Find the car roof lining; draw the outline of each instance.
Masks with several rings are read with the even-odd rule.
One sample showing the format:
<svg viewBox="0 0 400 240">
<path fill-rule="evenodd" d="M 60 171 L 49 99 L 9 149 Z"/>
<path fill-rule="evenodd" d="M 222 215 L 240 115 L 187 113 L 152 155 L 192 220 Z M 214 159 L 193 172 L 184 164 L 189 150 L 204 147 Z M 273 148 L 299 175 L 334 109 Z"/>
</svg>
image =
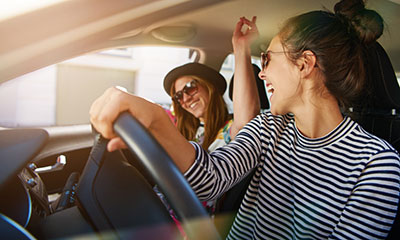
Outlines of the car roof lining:
<svg viewBox="0 0 400 240">
<path fill-rule="evenodd" d="M 235 22 L 242 16 L 250 18 L 262 9 L 262 13 L 258 17 L 257 22 L 260 27 L 260 37 L 252 46 L 252 55 L 257 56 L 266 49 L 271 39 L 277 32 L 284 19 L 309 10 L 325 9 L 332 9 L 337 0 L 322 0 L 317 2 L 313 0 L 304 0 L 301 5 L 295 8 L 281 8 L 287 6 L 298 4 L 297 0 L 284 0 L 285 4 L 280 0 L 252 0 L 251 5 L 245 0 L 236 0 L 168 1 L 172 6 L 159 9 L 153 9 L 150 14 L 135 15 L 132 9 L 144 1 L 132 1 L 82 0 L 80 1 L 68 1 L 50 6 L 37 12 L 28 14 L 4 21 L 0 21 L 0 30 L 9 33 L 2 36 L 2 44 L 0 44 L 0 62 L 5 63 L 0 66 L 0 81 L 2 82 L 43 67 L 87 53 L 116 47 L 141 45 L 184 46 L 199 49 L 205 55 L 200 58 L 201 62 L 217 69 L 221 66 L 225 58 L 232 50 L 231 37 Z M 400 38 L 400 32 L 394 26 L 400 25 L 400 20 L 396 13 L 400 11 L 400 4 L 387 0 L 367 1 L 367 6 L 378 11 L 384 17 L 387 29 L 379 41 L 386 50 L 393 63 L 395 71 L 400 69 L 400 48 L 395 40 Z M 184 43 L 167 43 L 153 37 L 151 33 L 154 29 L 164 26 L 171 26 L 179 24 L 189 24 L 196 28 L 196 37 Z M 102 20 L 118 18 L 119 23 L 94 32 L 85 32 L 80 25 L 94 24 Z M 66 13 L 70 12 L 66 6 L 82 9 L 72 17 L 67 14 L 61 14 L 59 9 L 63 9 Z M 50 46 L 64 37 L 67 38 L 63 44 Z M 29 22 L 31 31 L 26 31 L 26 27 L 20 22 Z M 130 18 L 123 18 L 129 11 L 133 12 Z M 56 41 L 45 42 L 41 41 L 50 37 Z M 157 4 L 161 1 L 152 0 L 147 2 Z M 42 31 L 36 32 L 42 26 L 47 26 Z M 120 35 L 125 33 L 125 37 L 116 39 Z M 69 35 L 63 32 L 70 32 L 75 34 Z M 68 28 L 59 28 L 65 24 Z M 227 11 L 231 14 L 220 14 Z M 51 35 L 52 32 L 61 34 Z M 203 15 L 210 16 L 204 19 Z M 52 20 L 55 24 L 49 25 Z"/>
</svg>

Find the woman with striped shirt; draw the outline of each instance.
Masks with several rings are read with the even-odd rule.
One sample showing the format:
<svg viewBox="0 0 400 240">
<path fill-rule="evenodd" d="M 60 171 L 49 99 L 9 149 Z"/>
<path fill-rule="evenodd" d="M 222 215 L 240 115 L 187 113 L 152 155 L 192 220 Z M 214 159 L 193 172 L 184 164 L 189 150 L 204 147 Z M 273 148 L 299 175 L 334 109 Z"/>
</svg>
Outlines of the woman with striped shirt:
<svg viewBox="0 0 400 240">
<path fill-rule="evenodd" d="M 364 47 L 378 40 L 383 30 L 383 19 L 374 11 L 365 9 L 363 0 L 344 0 L 335 5 L 335 13 L 324 11 L 312 11 L 289 19 L 262 55 L 262 69 L 259 77 L 265 81 L 270 95 L 271 110 L 256 117 L 239 132 L 231 143 L 209 154 L 196 143 L 188 143 L 170 122 L 161 108 L 142 99 L 111 88 L 93 104 L 91 110 L 91 120 L 96 129 L 110 140 L 108 147 L 110 151 L 124 147 L 124 143 L 113 134 L 111 124 L 120 112 L 127 110 L 137 117 L 154 135 L 180 168 L 201 200 L 215 199 L 230 188 L 252 170 L 256 170 L 230 232 L 228 239 L 382 239 L 386 237 L 395 218 L 399 197 L 400 172 L 399 153 L 385 141 L 368 133 L 350 118 L 342 115 L 340 108 L 345 107 L 362 87 L 365 76 L 363 57 Z M 252 21 L 246 20 L 249 27 L 254 27 Z"/>
</svg>

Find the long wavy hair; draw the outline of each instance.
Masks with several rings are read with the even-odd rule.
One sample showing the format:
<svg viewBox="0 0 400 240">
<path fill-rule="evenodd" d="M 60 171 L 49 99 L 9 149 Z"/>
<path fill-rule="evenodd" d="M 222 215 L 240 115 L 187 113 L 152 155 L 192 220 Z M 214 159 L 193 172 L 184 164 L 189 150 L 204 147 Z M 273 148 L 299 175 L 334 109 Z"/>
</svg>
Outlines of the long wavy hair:
<svg viewBox="0 0 400 240">
<path fill-rule="evenodd" d="M 231 117 L 228 112 L 225 101 L 222 96 L 218 93 L 213 85 L 207 81 L 203 79 L 196 76 L 188 76 L 198 81 L 198 84 L 204 87 L 208 90 L 209 94 L 209 99 L 208 106 L 205 113 L 204 120 L 205 118 L 204 127 L 205 130 L 204 139 L 202 146 L 206 150 L 216 138 L 219 131 Z M 173 102 L 173 107 L 175 112 L 175 116 L 177 121 L 177 127 L 184 137 L 189 140 L 195 140 L 196 131 L 200 125 L 200 120 L 182 108 L 180 104 L 174 101 Z M 175 93 L 175 84 L 172 84 L 170 95 L 173 96 Z"/>
</svg>

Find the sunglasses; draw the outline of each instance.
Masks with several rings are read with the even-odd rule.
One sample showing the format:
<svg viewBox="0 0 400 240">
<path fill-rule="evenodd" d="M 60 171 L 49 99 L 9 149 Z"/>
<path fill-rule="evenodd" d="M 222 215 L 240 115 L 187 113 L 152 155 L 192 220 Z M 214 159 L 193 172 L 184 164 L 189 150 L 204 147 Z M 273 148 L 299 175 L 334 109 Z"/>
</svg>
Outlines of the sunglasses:
<svg viewBox="0 0 400 240">
<path fill-rule="evenodd" d="M 173 100 L 178 103 L 181 103 L 183 99 L 183 95 L 186 94 L 190 96 L 191 96 L 195 95 L 198 91 L 198 85 L 197 80 L 193 80 L 187 83 L 186 84 L 183 89 L 177 92 L 173 95 Z"/>
<path fill-rule="evenodd" d="M 282 53 L 287 53 L 283 51 L 281 52 L 274 52 L 270 50 L 269 50 L 265 52 L 261 52 L 261 66 L 263 71 L 266 67 L 267 67 L 269 62 L 271 59 L 271 53 L 277 53 L 275 54 Z"/>
</svg>

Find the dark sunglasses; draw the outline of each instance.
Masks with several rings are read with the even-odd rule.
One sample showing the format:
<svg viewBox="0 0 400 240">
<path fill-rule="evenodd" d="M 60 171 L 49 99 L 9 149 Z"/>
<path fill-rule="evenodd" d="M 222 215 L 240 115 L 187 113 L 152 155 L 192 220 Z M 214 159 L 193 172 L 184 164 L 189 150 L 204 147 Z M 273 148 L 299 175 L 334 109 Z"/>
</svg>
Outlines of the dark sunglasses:
<svg viewBox="0 0 400 240">
<path fill-rule="evenodd" d="M 183 89 L 177 92 L 173 95 L 173 100 L 178 103 L 182 103 L 181 102 L 183 99 L 183 94 L 188 94 L 186 95 L 192 96 L 198 92 L 198 85 L 197 80 L 193 80 L 187 83 L 186 84 Z"/>
<path fill-rule="evenodd" d="M 287 53 L 283 51 L 281 52 L 274 52 L 270 50 L 269 50 L 265 52 L 261 52 L 261 66 L 263 71 L 266 67 L 267 67 L 269 62 L 271 59 L 271 53 Z"/>
<path fill-rule="evenodd" d="M 278 54 L 287 53 L 289 53 L 284 51 L 274 52 L 270 50 L 269 50 L 265 52 L 261 52 L 261 65 L 262 69 L 260 70 L 265 70 L 265 69 L 268 65 L 268 64 L 271 59 L 271 53 Z M 313 51 L 312 53 L 305 53 L 303 54 L 310 55 L 315 55 Z M 316 63 L 315 67 L 318 67 L 318 63 Z"/>
</svg>

